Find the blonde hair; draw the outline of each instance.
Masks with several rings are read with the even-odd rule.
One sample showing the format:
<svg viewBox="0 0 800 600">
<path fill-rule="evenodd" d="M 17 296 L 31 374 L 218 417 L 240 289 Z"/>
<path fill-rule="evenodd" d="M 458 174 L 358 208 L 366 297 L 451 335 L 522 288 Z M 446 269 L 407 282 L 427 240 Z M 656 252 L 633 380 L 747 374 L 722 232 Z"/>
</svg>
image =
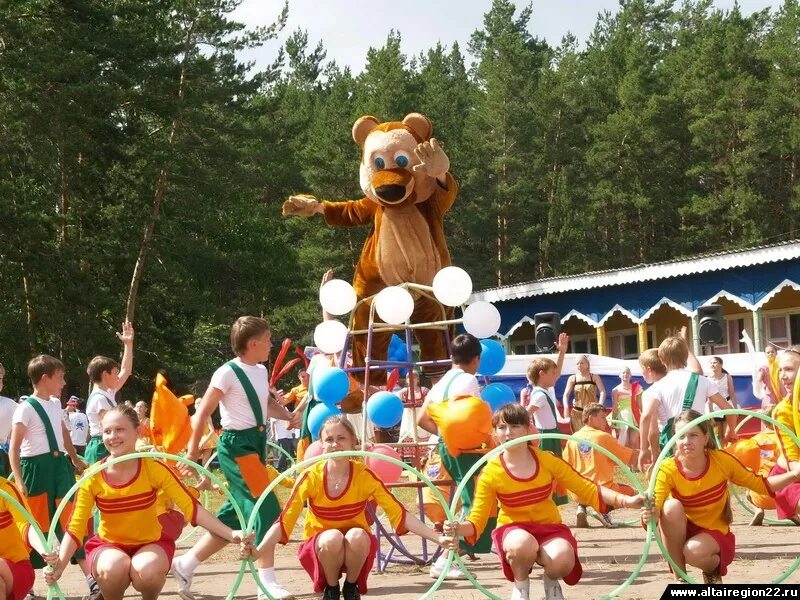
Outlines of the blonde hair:
<svg viewBox="0 0 800 600">
<path fill-rule="evenodd" d="M 666 374 L 667 370 L 665 366 L 659 357 L 657 349 L 647 349 L 639 357 L 638 361 L 641 367 L 648 368 L 652 371 L 662 376 Z"/>
<path fill-rule="evenodd" d="M 234 353 L 238 356 L 243 355 L 247 350 L 248 342 L 252 339 L 270 332 L 270 324 L 266 319 L 253 316 L 242 316 L 237 319 L 232 326 L 230 336 L 231 347 Z"/>
<path fill-rule="evenodd" d="M 534 359 L 529 365 L 527 371 L 527 379 L 534 384 L 537 384 L 539 380 L 541 372 L 546 372 L 558 365 L 551 359 L 542 357 Z"/>
<path fill-rule="evenodd" d="M 689 351 L 688 345 L 682 337 L 678 336 L 671 336 L 663 340 L 658 349 L 658 355 L 661 361 L 668 370 L 682 368 L 686 367 L 688 361 Z"/>
<path fill-rule="evenodd" d="M 121 403 L 104 412 L 103 418 L 110 414 L 115 413 L 127 418 L 136 430 L 140 426 L 140 421 L 139 417 L 134 408 L 129 405 L 124 403 Z"/>
<path fill-rule="evenodd" d="M 336 425 L 342 425 L 349 432 L 353 439 L 354 446 L 359 443 L 358 436 L 354 425 L 350 422 L 345 414 L 338 414 L 329 417 L 324 421 L 322 427 L 321 426 L 319 435 L 320 441 L 323 437 L 323 433 L 326 427 Z"/>
</svg>

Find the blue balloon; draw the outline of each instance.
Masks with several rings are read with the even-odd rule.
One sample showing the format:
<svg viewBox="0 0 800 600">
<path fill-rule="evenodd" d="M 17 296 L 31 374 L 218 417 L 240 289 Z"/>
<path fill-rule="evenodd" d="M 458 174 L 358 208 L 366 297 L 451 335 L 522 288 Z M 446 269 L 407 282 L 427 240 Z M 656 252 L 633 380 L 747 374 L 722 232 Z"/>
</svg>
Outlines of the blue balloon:
<svg viewBox="0 0 800 600">
<path fill-rule="evenodd" d="M 314 395 L 316 399 L 327 404 L 335 404 L 343 400 L 349 390 L 350 383 L 346 372 L 340 368 L 336 367 L 330 367 L 321 369 L 317 366 L 312 374 Z"/>
<path fill-rule="evenodd" d="M 388 428 L 393 427 L 400 423 L 403 413 L 403 405 L 401 400 L 398 396 L 387 391 L 381 391 L 370 396 L 366 404 L 366 411 L 369 418 L 376 426 L 383 428 Z"/>
<path fill-rule="evenodd" d="M 387 358 L 392 361 L 406 361 L 408 358 L 408 351 L 406 343 L 396 334 L 392 334 L 387 352 Z M 400 369 L 400 377 L 406 377 L 407 373 L 407 369 Z"/>
<path fill-rule="evenodd" d="M 313 440 L 317 440 L 319 437 L 321 428 L 326 420 L 330 417 L 342 413 L 339 409 L 332 405 L 321 403 L 313 407 L 309 412 L 307 424 Z"/>
<path fill-rule="evenodd" d="M 505 364 L 506 360 L 505 350 L 501 344 L 493 340 L 485 339 L 480 341 L 482 348 L 480 360 L 477 373 L 483 376 L 492 376 L 499 372 Z"/>
<path fill-rule="evenodd" d="M 513 391 L 508 385 L 501 383 L 491 383 L 483 388 L 481 395 L 482 399 L 489 404 L 493 413 L 504 405 L 516 402 L 516 396 Z"/>
</svg>

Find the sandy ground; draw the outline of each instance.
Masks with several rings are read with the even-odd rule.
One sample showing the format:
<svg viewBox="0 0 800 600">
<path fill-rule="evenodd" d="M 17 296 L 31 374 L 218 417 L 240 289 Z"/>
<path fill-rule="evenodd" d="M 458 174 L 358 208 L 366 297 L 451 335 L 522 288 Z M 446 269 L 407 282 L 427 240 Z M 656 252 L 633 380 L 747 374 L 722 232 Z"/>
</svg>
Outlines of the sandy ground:
<svg viewBox="0 0 800 600">
<path fill-rule="evenodd" d="M 602 528 L 593 524 L 591 529 L 573 529 L 578 540 L 584 571 L 583 580 L 575 587 L 563 585 L 565 597 L 569 600 L 600 598 L 614 589 L 628 577 L 641 555 L 645 539 L 644 532 L 639 527 Z M 736 505 L 733 529 L 737 536 L 736 559 L 725 579 L 725 583 L 765 583 L 774 580 L 800 555 L 800 528 L 780 526 L 748 527 L 749 515 Z M 385 573 L 371 575 L 369 597 L 391 597 L 400 600 L 411 600 L 421 597 L 433 583 L 426 567 L 396 564 L 390 564 Z M 193 586 L 198 598 L 225 598 L 233 585 L 237 568 L 233 551 L 227 549 L 199 568 Z M 648 600 L 660 598 L 671 577 L 654 541 L 647 561 L 635 582 L 621 594 L 620 598 Z M 313 598 L 307 576 L 296 560 L 297 541 L 293 541 L 279 550 L 276 562 L 282 584 L 303 599 Z M 467 563 L 484 587 L 503 598 L 509 597 L 509 584 L 502 576 L 497 558 L 493 555 L 484 555 L 477 561 Z M 446 581 L 436 594 L 436 598 L 466 600 L 482 598 L 482 594 L 465 581 Z M 77 567 L 70 567 L 62 580 L 65 595 L 71 599 L 80 599 L 86 592 L 85 584 Z M 257 591 L 253 579 L 245 579 L 237 594 L 238 598 L 254 598 Z M 531 583 L 531 600 L 543 597 L 539 570 L 534 570 Z M 178 600 L 174 581 L 171 577 L 167 579 L 162 598 Z M 565 507 L 562 513 L 566 523 L 574 527 L 574 507 Z M 800 584 L 800 572 L 787 578 L 786 583 Z M 618 511 L 618 519 L 635 517 L 632 511 Z M 190 539 L 179 545 L 179 554 L 190 546 Z M 37 592 L 44 592 L 41 576 L 37 576 Z M 131 587 L 125 598 L 138 596 Z M 700 579 L 700 574 L 694 570 L 689 573 Z M 414 547 L 414 538 L 407 541 Z"/>
</svg>

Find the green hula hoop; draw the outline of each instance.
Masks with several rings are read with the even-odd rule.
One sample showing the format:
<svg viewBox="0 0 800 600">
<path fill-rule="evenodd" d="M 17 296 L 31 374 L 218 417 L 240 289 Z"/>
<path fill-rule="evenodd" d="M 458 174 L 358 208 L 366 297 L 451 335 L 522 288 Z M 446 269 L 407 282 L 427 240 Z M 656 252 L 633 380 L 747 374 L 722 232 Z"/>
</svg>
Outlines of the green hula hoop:
<svg viewBox="0 0 800 600">
<path fill-rule="evenodd" d="M 269 440 L 266 441 L 267 446 L 277 450 L 281 453 L 290 461 L 290 465 L 294 465 L 296 462 L 295 458 L 290 455 L 287 451 L 280 446 Z"/>
<path fill-rule="evenodd" d="M 17 499 L 8 494 L 4 491 L 0 489 L 0 498 L 2 498 L 9 502 L 27 521 L 39 540 L 47 551 L 50 551 L 52 547 L 49 543 L 47 539 L 33 516 L 26 510 L 24 506 L 17 501 Z M 53 585 L 55 593 L 60 600 L 65 600 L 63 593 L 57 583 Z"/>
<path fill-rule="evenodd" d="M 731 493 L 739 505 L 747 512 L 752 515 L 755 515 L 752 505 L 744 500 L 741 496 L 736 486 L 730 486 Z M 770 525 L 781 526 L 797 526 L 794 522 L 788 519 L 776 519 L 769 517 L 765 513 L 763 520 Z M 735 430 L 738 433 L 745 423 L 754 418 L 753 415 L 749 415 L 740 422 L 739 422 Z"/>
<path fill-rule="evenodd" d="M 622 470 L 639 493 L 646 494 L 642 484 L 630 469 L 614 455 L 604 448 L 589 440 L 572 435 L 549 433 L 538 433 L 511 440 L 495 448 L 486 454 L 469 469 L 453 494 L 451 510 L 454 510 L 461 493 L 468 482 L 472 479 L 476 472 L 492 459 L 500 455 L 506 448 L 536 440 L 550 439 L 579 441 L 591 445 L 593 449 L 598 450 L 616 463 Z M 628 587 L 639 575 L 648 557 L 654 529 L 648 525 L 644 548 L 639 560 L 628 578 L 616 588 L 607 594 L 601 597 L 603 600 L 617 596 Z M 483 587 L 468 570 L 459 556 L 455 556 L 457 561 L 473 585 L 486 595 L 494 600 L 503 600 Z"/>
<path fill-rule="evenodd" d="M 680 437 L 699 424 L 715 417 L 731 415 L 741 415 L 748 416 L 768 422 L 780 429 L 790 437 L 794 443 L 800 446 L 800 439 L 786 426 L 765 414 L 739 409 L 724 409 L 726 410 L 715 411 L 701 416 L 684 426 L 671 437 L 662 450 L 653 466 L 652 472 L 648 487 L 648 496 L 652 499 L 657 475 L 662 462 L 670 457 L 666 455 L 677 442 Z M 677 566 L 666 548 L 660 534 L 655 537 L 662 554 L 675 572 L 688 583 L 692 584 L 696 583 L 684 570 Z M 780 584 L 791 575 L 800 565 L 800 555 L 785 571 L 771 583 Z M 650 519 L 648 526 L 655 525 L 654 519 Z"/>
<path fill-rule="evenodd" d="M 355 457 L 372 458 L 386 461 L 399 466 L 413 474 L 430 488 L 445 512 L 446 517 L 450 521 L 454 520 L 453 514 L 451 510 L 440 491 L 423 473 L 395 458 L 368 451 L 343 451 L 318 455 L 295 464 L 275 478 L 260 495 L 252 511 L 245 531 L 251 531 L 260 507 L 264 500 L 281 481 L 296 471 L 303 470 L 319 461 L 334 458 L 346 458 Z M 443 582 L 453 560 L 454 551 L 450 550 L 445 565 L 440 575 L 420 600 L 428 600 L 436 592 Z M 276 600 L 269 593 L 257 576 L 253 563 L 250 560 L 249 565 L 259 588 L 269 600 Z M 244 569 L 244 562 L 239 569 Z"/>
<path fill-rule="evenodd" d="M 159 458 L 179 462 L 190 466 L 207 477 L 224 491 L 232 505 L 240 523 L 244 528 L 245 520 L 243 513 L 228 489 L 220 479 L 204 467 L 186 458 L 161 452 L 136 452 L 115 458 L 111 458 L 101 463 L 96 463 L 86 470 L 83 475 L 70 489 L 60 503 L 51 521 L 56 523 L 60 521 L 60 517 L 70 499 L 75 495 L 82 483 L 114 464 L 140 458 Z M 242 567 L 239 575 L 226 599 L 232 600 L 241 583 L 245 560 L 242 558 Z M 48 537 L 48 547 L 52 547 L 55 535 L 55 529 L 52 529 Z M 52 600 L 53 588 L 49 587 L 47 599 Z M 247 558 L 247 562 L 252 566 L 252 560 Z"/>
<path fill-rule="evenodd" d="M 637 432 L 640 431 L 639 427 L 626 421 L 621 420 L 617 419 L 609 419 L 608 421 L 609 425 L 617 425 L 631 429 Z"/>
<path fill-rule="evenodd" d="M 198 527 L 192 525 L 187 532 L 182 534 L 176 541 L 176 545 L 187 540 L 197 531 Z M 210 490 L 202 490 L 201 495 L 202 500 L 201 503 L 205 509 L 210 511 L 209 507 L 210 503 Z M 217 452 L 215 450 L 203 466 L 207 470 L 217 455 Z"/>
</svg>

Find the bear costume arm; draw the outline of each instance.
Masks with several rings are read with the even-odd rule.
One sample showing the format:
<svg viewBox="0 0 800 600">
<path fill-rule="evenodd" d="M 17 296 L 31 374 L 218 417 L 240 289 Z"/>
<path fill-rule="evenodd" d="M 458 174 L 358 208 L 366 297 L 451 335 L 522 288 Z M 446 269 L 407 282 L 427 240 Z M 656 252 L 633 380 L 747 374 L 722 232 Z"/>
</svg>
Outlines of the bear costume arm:
<svg viewBox="0 0 800 600">
<path fill-rule="evenodd" d="M 344 227 L 351 227 L 368 224 L 373 222 L 377 205 L 366 197 L 360 200 L 340 202 L 323 201 L 325 222 L 329 225 Z"/>
<path fill-rule="evenodd" d="M 443 186 L 437 179 L 436 184 L 436 190 L 434 194 L 435 203 L 438 209 L 439 215 L 443 217 L 446 212 L 451 208 L 455 200 L 458 190 L 458 186 L 454 178 L 449 171 L 446 174 L 446 182 Z"/>
</svg>

